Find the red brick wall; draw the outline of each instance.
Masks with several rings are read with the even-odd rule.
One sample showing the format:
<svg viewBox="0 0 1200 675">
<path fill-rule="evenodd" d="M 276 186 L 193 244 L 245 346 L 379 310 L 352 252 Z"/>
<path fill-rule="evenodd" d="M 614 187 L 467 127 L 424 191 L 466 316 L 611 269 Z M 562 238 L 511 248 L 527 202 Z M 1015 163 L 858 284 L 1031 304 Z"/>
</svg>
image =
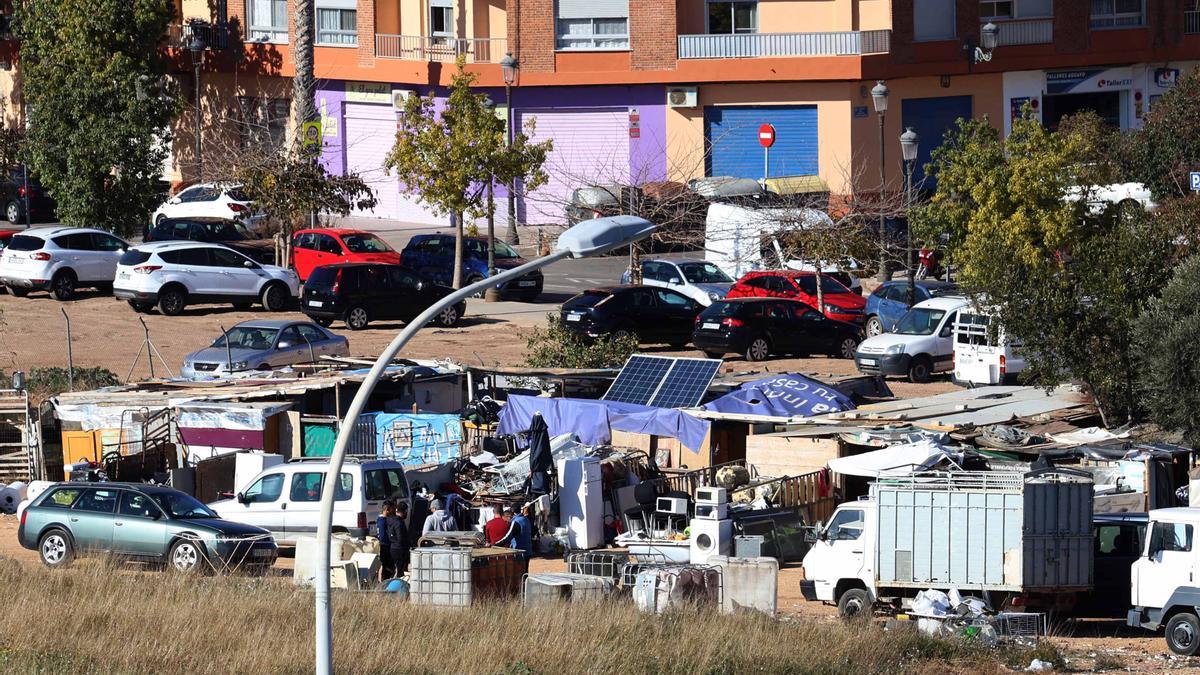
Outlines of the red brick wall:
<svg viewBox="0 0 1200 675">
<path fill-rule="evenodd" d="M 956 36 L 959 41 L 969 36 L 974 36 L 978 42 L 980 25 L 979 16 L 980 3 L 976 0 L 956 0 L 955 16 L 956 20 Z"/>
<path fill-rule="evenodd" d="M 1191 3 L 1184 0 L 1158 0 L 1154 2 L 1147 3 L 1147 24 L 1151 32 L 1151 46 L 1156 47 L 1171 47 L 1181 45 L 1183 38 L 1183 25 L 1184 11 L 1191 8 Z"/>
<path fill-rule="evenodd" d="M 892 60 L 898 63 L 908 63 L 912 61 L 912 48 L 914 31 L 913 14 L 913 0 L 893 0 L 891 4 L 892 20 L 892 28 L 891 47 Z"/>
<path fill-rule="evenodd" d="M 675 2 L 659 0 L 629 0 L 629 21 L 630 45 L 632 52 L 631 66 L 633 70 L 675 70 L 677 61 L 677 41 L 676 30 L 677 22 Z"/>
<path fill-rule="evenodd" d="M 359 66 L 373 67 L 375 62 L 375 0 L 357 0 L 357 19 L 356 23 L 358 44 L 357 51 Z"/>
<path fill-rule="evenodd" d="M 535 72 L 548 72 L 554 70 L 555 30 L 554 19 L 554 0 L 507 0 L 507 32 L 510 48 L 519 63 L 520 71 Z"/>
<path fill-rule="evenodd" d="M 1053 30 L 1055 50 L 1061 53 L 1079 53 L 1088 51 L 1090 47 L 1090 22 L 1091 0 L 1055 0 L 1054 5 L 1055 18 Z"/>
</svg>

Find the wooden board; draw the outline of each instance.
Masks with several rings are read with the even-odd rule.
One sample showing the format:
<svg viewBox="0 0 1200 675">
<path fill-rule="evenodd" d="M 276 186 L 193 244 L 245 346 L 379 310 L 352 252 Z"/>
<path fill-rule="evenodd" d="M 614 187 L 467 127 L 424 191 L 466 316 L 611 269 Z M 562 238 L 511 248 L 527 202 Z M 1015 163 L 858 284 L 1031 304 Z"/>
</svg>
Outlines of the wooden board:
<svg viewBox="0 0 1200 675">
<path fill-rule="evenodd" d="M 837 438 L 814 438 L 787 436 L 770 434 L 749 436 L 746 440 L 746 465 L 756 467 L 758 475 L 777 476 L 793 476 L 818 470 L 824 468 L 829 460 L 839 457 L 841 444 Z"/>
</svg>

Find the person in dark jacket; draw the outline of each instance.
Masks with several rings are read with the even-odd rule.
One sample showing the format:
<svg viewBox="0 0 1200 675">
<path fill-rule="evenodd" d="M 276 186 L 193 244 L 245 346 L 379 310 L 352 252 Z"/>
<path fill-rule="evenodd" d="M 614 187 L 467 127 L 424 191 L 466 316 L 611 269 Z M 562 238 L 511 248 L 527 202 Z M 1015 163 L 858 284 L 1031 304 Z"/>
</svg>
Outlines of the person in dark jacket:
<svg viewBox="0 0 1200 675">
<path fill-rule="evenodd" d="M 406 521 L 408 513 L 407 504 L 399 502 L 394 509 L 395 513 L 387 519 L 387 532 L 389 543 L 389 552 L 394 567 L 393 578 L 400 578 L 406 573 L 409 562 L 410 546 L 408 527 Z"/>
<path fill-rule="evenodd" d="M 389 517 L 394 517 L 395 513 L 394 506 L 390 500 L 384 500 L 381 509 L 381 515 L 377 518 L 376 531 L 380 545 L 381 577 L 385 581 L 395 576 L 395 568 L 390 549 L 390 541 L 387 529 L 387 521 Z"/>
<path fill-rule="evenodd" d="M 519 514 L 511 519 L 509 531 L 497 542 L 497 546 L 508 546 L 520 552 L 526 562 L 532 557 L 533 549 L 532 537 L 533 533 L 533 526 L 530 518 L 531 510 L 530 505 L 524 505 Z"/>
</svg>

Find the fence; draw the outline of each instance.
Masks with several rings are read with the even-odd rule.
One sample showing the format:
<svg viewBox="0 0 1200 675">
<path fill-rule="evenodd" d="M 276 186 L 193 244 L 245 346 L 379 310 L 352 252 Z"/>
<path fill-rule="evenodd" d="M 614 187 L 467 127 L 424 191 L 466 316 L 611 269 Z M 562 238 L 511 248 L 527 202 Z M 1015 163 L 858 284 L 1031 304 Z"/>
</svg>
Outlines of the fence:
<svg viewBox="0 0 1200 675">
<path fill-rule="evenodd" d="M 169 33 L 170 45 L 185 49 L 190 47 L 193 36 L 199 37 L 207 49 L 215 49 L 222 50 L 228 48 L 229 40 L 229 29 L 225 26 L 199 22 L 194 22 L 183 24 L 177 24 L 170 26 Z"/>
<path fill-rule="evenodd" d="M 1200 10 L 1190 10 L 1184 12 L 1184 33 L 1189 35 L 1200 34 Z"/>
<path fill-rule="evenodd" d="M 856 55 L 890 52 L 890 30 L 885 30 L 863 31 L 800 33 L 764 33 L 716 35 L 678 35 L 678 58 L 685 59 Z"/>
<path fill-rule="evenodd" d="M 442 62 L 454 62 L 460 55 L 464 55 L 467 63 L 498 63 L 506 52 L 507 44 L 506 39 L 477 39 L 376 34 L 376 58 Z"/>
<path fill-rule="evenodd" d="M 994 24 L 998 27 L 997 46 L 1010 46 L 1052 43 L 1053 39 L 1053 18 L 1005 21 Z"/>
</svg>

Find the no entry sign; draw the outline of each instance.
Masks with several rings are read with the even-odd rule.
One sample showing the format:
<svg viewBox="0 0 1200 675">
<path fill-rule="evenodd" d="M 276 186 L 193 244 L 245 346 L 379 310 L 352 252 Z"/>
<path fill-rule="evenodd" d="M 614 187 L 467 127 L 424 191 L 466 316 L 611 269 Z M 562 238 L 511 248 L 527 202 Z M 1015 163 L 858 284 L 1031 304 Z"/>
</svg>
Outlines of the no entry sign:
<svg viewBox="0 0 1200 675">
<path fill-rule="evenodd" d="M 762 124 L 759 129 L 758 134 L 760 145 L 765 148 L 769 148 L 774 144 L 776 137 L 776 133 L 774 127 L 770 124 Z"/>
</svg>

